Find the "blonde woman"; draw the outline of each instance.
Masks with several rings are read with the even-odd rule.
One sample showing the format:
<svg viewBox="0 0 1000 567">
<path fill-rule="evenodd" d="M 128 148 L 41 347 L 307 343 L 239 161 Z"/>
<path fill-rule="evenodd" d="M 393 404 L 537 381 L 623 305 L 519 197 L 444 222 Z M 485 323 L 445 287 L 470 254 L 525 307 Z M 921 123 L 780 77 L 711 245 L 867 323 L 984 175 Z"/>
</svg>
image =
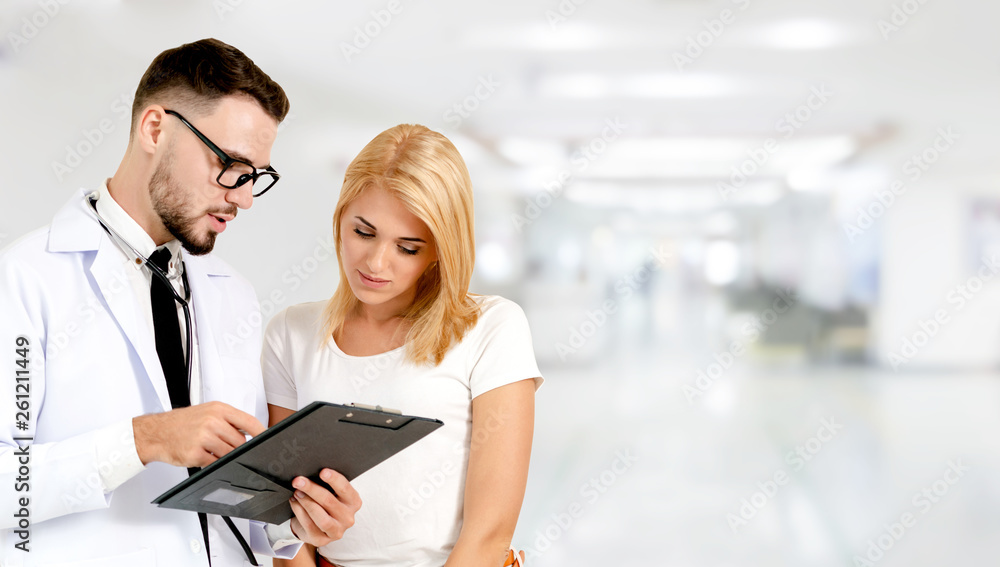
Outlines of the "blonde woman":
<svg viewBox="0 0 1000 567">
<path fill-rule="evenodd" d="M 534 357 L 526 318 L 517 304 L 497 296 L 475 296 L 468 291 L 474 263 L 474 217 L 471 181 L 462 157 L 447 138 L 422 126 L 400 124 L 376 136 L 349 165 L 332 221 L 340 272 L 340 284 L 329 301 L 295 305 L 274 316 L 265 335 L 263 369 L 271 425 L 315 400 L 378 405 L 444 421 L 442 428 L 353 481 L 364 503 L 343 538 L 317 549 L 306 546 L 293 561 L 276 560 L 275 565 L 501 567 L 505 562 L 525 491 L 533 429 L 535 391 L 542 381 Z M 292 508 L 319 506 L 303 493 Z M 292 530 L 297 534 L 316 530 L 293 519 Z"/>
</svg>

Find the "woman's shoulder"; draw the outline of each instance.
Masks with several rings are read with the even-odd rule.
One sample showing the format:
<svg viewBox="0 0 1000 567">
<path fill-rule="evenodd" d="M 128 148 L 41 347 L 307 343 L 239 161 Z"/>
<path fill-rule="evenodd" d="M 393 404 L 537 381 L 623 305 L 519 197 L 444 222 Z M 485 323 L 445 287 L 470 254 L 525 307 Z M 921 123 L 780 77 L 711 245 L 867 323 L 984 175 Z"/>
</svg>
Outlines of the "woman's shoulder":
<svg viewBox="0 0 1000 567">
<path fill-rule="evenodd" d="M 525 320 L 525 315 L 523 310 L 516 302 L 498 295 L 476 295 L 470 294 L 470 296 L 480 309 L 480 316 L 475 328 L 480 329 L 494 327 L 505 323 L 511 320 Z"/>
<path fill-rule="evenodd" d="M 482 315 L 491 312 L 502 312 L 513 309 L 517 310 L 521 310 L 520 306 L 514 301 L 498 295 L 482 295 L 469 293 L 469 296 L 480 308 Z"/>
<path fill-rule="evenodd" d="M 274 315 L 268 325 L 267 334 L 271 335 L 277 333 L 288 335 L 300 334 L 306 332 L 314 334 L 323 324 L 323 317 L 327 301 L 317 301 L 297 304 L 287 307 Z"/>
</svg>

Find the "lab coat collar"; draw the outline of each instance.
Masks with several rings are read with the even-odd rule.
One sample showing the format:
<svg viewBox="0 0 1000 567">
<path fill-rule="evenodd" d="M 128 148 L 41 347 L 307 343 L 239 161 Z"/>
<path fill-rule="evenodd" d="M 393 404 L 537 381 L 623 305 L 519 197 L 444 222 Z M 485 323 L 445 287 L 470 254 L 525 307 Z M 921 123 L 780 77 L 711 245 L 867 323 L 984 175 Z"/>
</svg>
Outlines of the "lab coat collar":
<svg viewBox="0 0 1000 567">
<path fill-rule="evenodd" d="M 100 249 L 103 241 L 108 240 L 108 244 L 115 245 L 113 240 L 99 223 L 97 215 L 90 203 L 90 196 L 97 197 L 99 192 L 80 188 L 55 215 L 51 224 L 49 233 L 48 248 L 49 252 L 91 252 Z M 202 256 L 185 255 L 185 261 L 189 268 L 195 264 L 208 276 L 233 276 L 237 273 L 226 263 L 209 254 Z"/>
<path fill-rule="evenodd" d="M 96 214 L 88 201 L 89 191 L 82 189 L 73 194 L 69 201 L 57 212 L 50 226 L 48 244 L 48 252 L 77 252 L 96 251 L 107 235 L 98 222 Z"/>
</svg>

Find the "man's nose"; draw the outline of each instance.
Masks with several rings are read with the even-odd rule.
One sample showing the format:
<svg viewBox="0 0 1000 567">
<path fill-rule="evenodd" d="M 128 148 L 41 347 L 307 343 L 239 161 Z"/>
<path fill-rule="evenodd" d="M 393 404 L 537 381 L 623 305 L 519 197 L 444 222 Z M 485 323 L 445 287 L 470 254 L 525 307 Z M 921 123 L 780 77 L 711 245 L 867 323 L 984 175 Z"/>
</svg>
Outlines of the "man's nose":
<svg viewBox="0 0 1000 567">
<path fill-rule="evenodd" d="M 241 209 L 248 209 L 252 206 L 253 200 L 253 184 L 249 182 L 232 189 L 227 189 L 226 197 L 226 201 L 235 205 Z"/>
</svg>

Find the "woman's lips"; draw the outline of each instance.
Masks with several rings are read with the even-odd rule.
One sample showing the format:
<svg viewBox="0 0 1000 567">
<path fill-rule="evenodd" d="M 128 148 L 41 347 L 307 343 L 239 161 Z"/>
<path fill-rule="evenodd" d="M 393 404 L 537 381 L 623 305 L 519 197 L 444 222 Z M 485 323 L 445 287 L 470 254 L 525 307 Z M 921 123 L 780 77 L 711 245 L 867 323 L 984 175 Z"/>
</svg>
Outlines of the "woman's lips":
<svg viewBox="0 0 1000 567">
<path fill-rule="evenodd" d="M 376 288 L 381 288 L 390 283 L 390 280 L 386 280 L 375 278 L 368 276 L 359 270 L 358 272 L 361 278 L 362 283 L 369 287 Z"/>
</svg>

